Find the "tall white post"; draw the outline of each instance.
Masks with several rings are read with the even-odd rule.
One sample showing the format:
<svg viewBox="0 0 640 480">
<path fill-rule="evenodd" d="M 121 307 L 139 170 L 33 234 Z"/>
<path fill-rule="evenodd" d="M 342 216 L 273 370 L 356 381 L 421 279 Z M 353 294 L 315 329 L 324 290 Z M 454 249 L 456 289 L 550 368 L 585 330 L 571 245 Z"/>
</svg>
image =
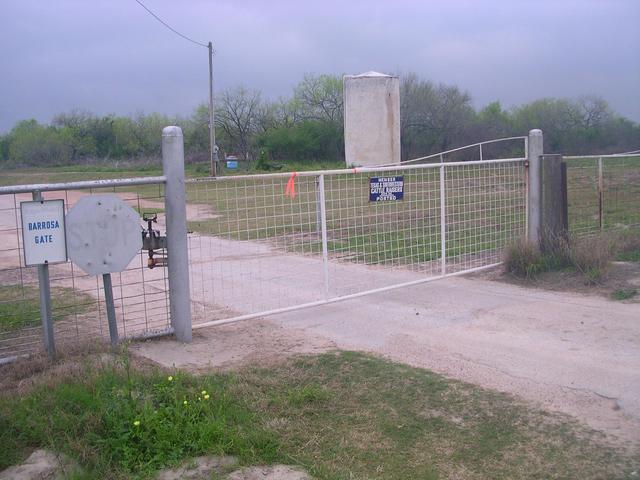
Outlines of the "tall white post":
<svg viewBox="0 0 640 480">
<path fill-rule="evenodd" d="M 319 199 L 321 223 L 322 243 L 323 265 L 323 272 L 325 292 L 325 299 L 329 300 L 329 279 L 328 256 L 327 225 L 325 192 L 324 179 L 324 175 L 320 175 L 317 177 L 318 185 Z"/>
<path fill-rule="evenodd" d="M 163 129 L 162 144 L 163 173 L 166 178 L 165 195 L 166 230 L 167 244 L 169 293 L 171 322 L 176 338 L 181 342 L 192 342 L 192 326 L 190 298 L 186 203 L 183 136 L 181 128 L 173 125 Z"/>
<path fill-rule="evenodd" d="M 528 241 L 539 247 L 541 243 L 542 213 L 542 183 L 541 179 L 542 169 L 541 157 L 544 153 L 543 144 L 543 132 L 538 129 L 534 129 L 529 132 L 527 157 L 529 164 L 529 172 L 528 177 L 529 181 L 528 190 Z"/>
</svg>

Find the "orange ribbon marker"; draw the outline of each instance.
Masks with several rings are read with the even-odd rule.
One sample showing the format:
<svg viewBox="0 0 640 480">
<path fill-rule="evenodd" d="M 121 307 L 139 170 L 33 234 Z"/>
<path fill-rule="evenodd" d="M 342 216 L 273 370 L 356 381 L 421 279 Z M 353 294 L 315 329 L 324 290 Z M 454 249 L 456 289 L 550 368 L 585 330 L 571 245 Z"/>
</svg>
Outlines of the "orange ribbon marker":
<svg viewBox="0 0 640 480">
<path fill-rule="evenodd" d="M 285 193 L 285 197 L 289 197 L 293 200 L 296 196 L 295 187 L 295 177 L 297 176 L 297 172 L 292 172 L 291 176 L 288 181 L 286 186 Z"/>
</svg>

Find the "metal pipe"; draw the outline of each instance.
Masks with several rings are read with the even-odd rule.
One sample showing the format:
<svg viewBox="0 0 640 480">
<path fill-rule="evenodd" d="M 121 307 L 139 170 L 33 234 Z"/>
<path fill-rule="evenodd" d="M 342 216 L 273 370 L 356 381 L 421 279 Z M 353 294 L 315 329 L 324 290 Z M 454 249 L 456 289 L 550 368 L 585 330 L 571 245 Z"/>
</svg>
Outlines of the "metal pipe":
<svg viewBox="0 0 640 480">
<path fill-rule="evenodd" d="M 598 155 L 587 155 L 565 156 L 563 154 L 563 160 L 591 159 L 599 159 L 627 157 L 638 157 L 640 154 L 640 152 L 626 152 L 618 154 Z"/>
<path fill-rule="evenodd" d="M 599 227 L 602 231 L 604 222 L 603 223 L 604 210 L 603 212 L 604 204 L 604 192 L 603 169 L 603 160 L 601 156 L 598 159 L 598 215 Z"/>
<path fill-rule="evenodd" d="M 320 188 L 319 184 L 320 180 L 320 176 L 315 177 L 315 184 L 316 192 L 315 190 L 316 198 L 316 234 L 321 235 L 322 227 L 321 212 L 321 208 Z"/>
<path fill-rule="evenodd" d="M 215 320 L 194 325 L 192 329 L 197 329 L 223 325 L 258 318 L 310 308 L 318 306 L 340 302 L 365 296 L 372 294 L 384 292 L 406 287 L 414 286 L 435 281 L 444 278 L 459 276 L 470 273 L 484 270 L 501 265 L 501 262 L 485 266 L 478 267 L 448 274 L 431 277 L 380 288 L 343 296 L 335 297 L 325 300 L 316 301 L 289 307 L 285 307 L 252 314 L 248 314 L 221 320 Z"/>
<path fill-rule="evenodd" d="M 345 169 L 306 171 L 296 172 L 296 177 L 304 177 L 324 175 L 340 175 L 366 173 L 373 173 L 389 171 L 397 171 L 427 169 L 441 167 L 438 162 L 433 164 L 427 164 L 400 166 L 378 167 L 360 167 Z M 244 175 L 210 177 L 188 178 L 185 183 L 195 183 L 216 181 L 217 182 L 252 179 L 277 178 L 290 178 L 293 172 L 279 172 L 266 174 Z M 521 158 L 515 158 L 492 160 L 477 161 L 457 162 L 447 162 L 447 167 L 484 165 L 523 162 L 527 159 L 523 157 Z"/>
<path fill-rule="evenodd" d="M 182 130 L 176 126 L 170 126 L 163 129 L 162 144 L 163 174 L 166 178 L 165 197 L 167 252 L 171 259 L 168 265 L 168 275 L 171 324 L 175 331 L 175 335 L 178 340 L 184 342 L 192 342 L 192 326 L 190 296 L 187 228 L 184 160 L 184 147 Z"/>
<path fill-rule="evenodd" d="M 321 220 L 322 242 L 323 270 L 325 293 L 325 298 L 329 299 L 329 284 L 328 253 L 327 230 L 326 205 L 325 200 L 324 175 L 320 175 L 318 179 L 319 182 L 318 187 L 320 198 Z"/>
<path fill-rule="evenodd" d="M 52 191 L 82 189 L 93 189 L 117 187 L 124 187 L 140 185 L 157 184 L 162 184 L 166 182 L 166 176 L 143 177 L 122 179 L 112 179 L 85 181 L 67 182 L 59 183 L 19 185 L 0 187 L 0 195 L 9 194 L 30 193 L 34 191 Z"/>
<path fill-rule="evenodd" d="M 116 347 L 119 341 L 114 302 L 112 282 L 110 273 L 103 274 L 103 281 L 105 301 L 111 345 L 112 347 Z"/>
<path fill-rule="evenodd" d="M 54 359 L 56 354 L 53 325 L 49 269 L 49 265 L 45 263 L 37 265 L 39 289 L 39 302 L 44 344 L 45 348 L 50 359 Z M 42 202 L 43 198 L 40 189 L 32 192 L 32 200 Z"/>
<path fill-rule="evenodd" d="M 481 145 L 513 140 L 524 139 L 526 144 L 527 136 L 518 136 L 514 137 L 509 137 L 503 138 L 480 142 L 437 153 L 426 156 L 400 162 L 403 164 L 435 158 L 441 155 L 455 152 L 463 150 L 468 149 Z"/>
<path fill-rule="evenodd" d="M 541 157 L 544 153 L 543 146 L 543 132 L 538 129 L 534 129 L 529 132 L 528 150 L 527 154 L 529 165 L 529 192 L 527 208 L 528 208 L 528 241 L 535 246 L 540 246 L 542 229 L 542 166 Z"/>
<path fill-rule="evenodd" d="M 441 276 L 446 274 L 446 203 L 445 186 L 445 165 L 441 163 L 440 172 L 440 210 L 441 220 L 440 224 L 441 234 Z"/>
</svg>

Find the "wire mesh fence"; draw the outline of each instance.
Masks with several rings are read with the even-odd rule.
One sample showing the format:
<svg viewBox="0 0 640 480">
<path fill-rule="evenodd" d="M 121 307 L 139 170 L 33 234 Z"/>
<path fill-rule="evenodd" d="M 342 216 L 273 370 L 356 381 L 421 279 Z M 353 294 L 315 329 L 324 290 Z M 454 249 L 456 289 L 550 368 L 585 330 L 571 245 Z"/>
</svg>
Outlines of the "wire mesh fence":
<svg viewBox="0 0 640 480">
<path fill-rule="evenodd" d="M 640 155 L 615 155 L 611 156 L 563 157 L 567 164 L 567 194 L 569 230 L 576 235 L 590 234 L 603 230 L 640 227 Z"/>
<path fill-rule="evenodd" d="M 512 159 L 480 162 L 450 163 L 367 169 L 228 177 L 192 180 L 187 185 L 187 194 L 192 212 L 189 218 L 189 252 L 194 323 L 258 314 L 315 302 L 319 303 L 499 263 L 506 243 L 524 234 L 526 225 L 525 159 Z M 370 201 L 371 182 L 382 177 L 403 182 L 403 199 L 394 201 Z M 292 183 L 295 187 L 295 197 L 291 191 Z"/>
<path fill-rule="evenodd" d="M 40 315 L 37 267 L 25 267 L 19 203 L 33 199 L 31 193 L 0 194 L 0 360 L 33 353 L 42 349 L 42 327 Z M 92 338 L 109 336 L 102 284 L 97 277 L 87 275 L 71 262 L 49 265 L 54 333 L 57 345 L 82 342 Z M 118 328 L 121 337 L 132 337 L 169 329 L 169 307 L 166 268 L 148 269 L 146 257 L 141 253 L 128 266 L 125 271 L 112 275 Z M 148 211 L 155 212 L 164 210 L 164 193 L 162 185 L 143 185 L 145 186 L 49 191 L 43 193 L 44 199 L 63 199 L 67 212 L 82 196 L 94 193 L 113 193 L 140 212 Z"/>
</svg>

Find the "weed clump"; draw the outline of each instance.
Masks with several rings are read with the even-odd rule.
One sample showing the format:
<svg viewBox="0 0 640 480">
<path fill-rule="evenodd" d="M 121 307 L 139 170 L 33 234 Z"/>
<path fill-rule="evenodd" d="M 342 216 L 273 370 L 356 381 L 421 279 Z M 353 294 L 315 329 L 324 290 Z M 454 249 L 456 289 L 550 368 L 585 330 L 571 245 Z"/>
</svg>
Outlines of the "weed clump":
<svg viewBox="0 0 640 480">
<path fill-rule="evenodd" d="M 507 272 L 519 277 L 526 278 L 530 278 L 544 270 L 543 256 L 539 248 L 524 238 L 520 238 L 506 247 L 504 255 L 504 264 Z"/>
<path fill-rule="evenodd" d="M 616 250 L 617 252 L 616 259 L 620 261 L 640 262 L 640 230 L 628 230 L 620 233 L 620 234 L 616 242 Z"/>
<path fill-rule="evenodd" d="M 597 283 L 604 276 L 613 256 L 614 244 L 614 239 L 603 234 L 599 234 L 572 239 L 570 246 L 569 254 L 572 266 L 583 275 L 588 283 Z"/>
<path fill-rule="evenodd" d="M 596 283 L 604 276 L 616 250 L 617 240 L 615 236 L 600 234 L 581 237 L 568 235 L 546 239 L 542 250 L 524 238 L 519 239 L 507 246 L 504 256 L 505 271 L 518 277 L 530 279 L 543 272 L 554 271 L 571 268 L 581 273 L 589 284 Z"/>
</svg>

